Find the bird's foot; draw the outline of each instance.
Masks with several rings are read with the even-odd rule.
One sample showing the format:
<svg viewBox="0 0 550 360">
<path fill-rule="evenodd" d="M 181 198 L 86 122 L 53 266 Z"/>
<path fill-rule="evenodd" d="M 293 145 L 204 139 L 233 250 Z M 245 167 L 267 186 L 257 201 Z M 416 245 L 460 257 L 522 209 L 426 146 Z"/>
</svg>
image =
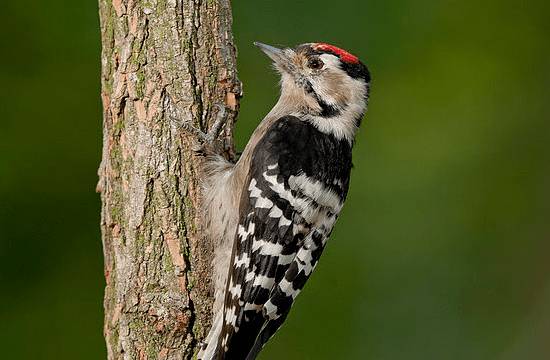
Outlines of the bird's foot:
<svg viewBox="0 0 550 360">
<path fill-rule="evenodd" d="M 220 130 L 227 121 L 226 110 L 224 106 L 219 103 L 215 103 L 214 106 L 218 108 L 218 113 L 216 114 L 216 118 L 211 128 L 206 133 L 186 122 L 180 121 L 176 118 L 170 115 L 171 120 L 183 128 L 197 138 L 202 144 L 195 146 L 190 150 L 204 155 L 215 154 L 219 154 L 219 145 L 217 139 Z"/>
</svg>

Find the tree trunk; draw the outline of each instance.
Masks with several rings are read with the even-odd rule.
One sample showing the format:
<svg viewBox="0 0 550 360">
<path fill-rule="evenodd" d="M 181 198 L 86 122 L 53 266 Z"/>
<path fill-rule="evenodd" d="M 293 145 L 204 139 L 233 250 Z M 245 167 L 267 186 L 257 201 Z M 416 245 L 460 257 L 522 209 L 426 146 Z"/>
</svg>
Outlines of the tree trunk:
<svg viewBox="0 0 550 360">
<path fill-rule="evenodd" d="M 220 103 L 226 105 L 230 118 L 220 138 L 226 140 L 224 145 L 228 156 L 234 156 L 232 130 L 241 95 L 241 85 L 236 74 L 236 52 L 231 31 L 231 11 L 229 1 L 171 0 L 165 1 L 99 0 L 99 7 L 103 46 L 102 55 L 102 95 L 104 112 L 102 161 L 99 170 L 98 190 L 102 199 L 102 216 L 101 225 L 105 262 L 106 287 L 104 300 L 105 316 L 104 332 L 109 359 L 191 359 L 210 328 L 212 297 L 210 279 L 211 246 L 201 238 L 198 214 L 200 170 L 202 159 L 189 150 L 197 141 L 170 119 L 170 115 L 204 129 L 214 120 L 217 109 L 213 104 Z"/>
</svg>

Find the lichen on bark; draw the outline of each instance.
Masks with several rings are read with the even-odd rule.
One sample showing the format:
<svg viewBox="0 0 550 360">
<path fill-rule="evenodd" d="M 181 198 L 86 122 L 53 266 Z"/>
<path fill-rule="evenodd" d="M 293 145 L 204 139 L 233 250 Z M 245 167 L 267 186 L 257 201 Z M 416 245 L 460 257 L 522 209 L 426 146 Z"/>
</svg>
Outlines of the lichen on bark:
<svg viewBox="0 0 550 360">
<path fill-rule="evenodd" d="M 228 1 L 167 1 L 99 0 L 99 8 L 103 47 L 102 54 L 103 148 L 97 189 L 102 198 L 101 225 L 105 262 L 106 291 L 104 300 L 105 314 L 104 331 L 109 359 L 192 359 L 210 326 L 211 309 L 210 264 L 213 249 L 200 235 L 198 216 L 201 158 L 193 155 L 189 148 L 197 141 L 183 132 L 169 117 L 173 116 L 205 129 L 213 117 L 216 102 L 224 104 L 231 115 L 222 135 L 227 156 L 235 156 L 231 130 L 239 108 L 241 85 L 236 74 L 236 54 L 231 31 L 231 9 Z"/>
</svg>

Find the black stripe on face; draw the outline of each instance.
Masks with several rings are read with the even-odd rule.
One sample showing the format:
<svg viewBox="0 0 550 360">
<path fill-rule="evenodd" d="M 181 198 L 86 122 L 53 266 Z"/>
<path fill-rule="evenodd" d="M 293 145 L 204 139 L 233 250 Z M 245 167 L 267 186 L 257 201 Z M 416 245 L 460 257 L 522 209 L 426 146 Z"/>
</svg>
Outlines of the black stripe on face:
<svg viewBox="0 0 550 360">
<path fill-rule="evenodd" d="M 325 102 L 316 97 L 317 101 L 319 105 L 322 109 L 322 111 L 320 114 L 320 116 L 327 118 L 338 116 L 341 112 L 339 108 L 331 105 L 326 104 Z"/>
<path fill-rule="evenodd" d="M 322 110 L 319 115 L 326 118 L 337 116 L 342 112 L 338 107 L 330 105 L 323 101 L 314 90 L 310 82 L 304 79 L 301 83 L 307 93 L 313 96 Z"/>
</svg>

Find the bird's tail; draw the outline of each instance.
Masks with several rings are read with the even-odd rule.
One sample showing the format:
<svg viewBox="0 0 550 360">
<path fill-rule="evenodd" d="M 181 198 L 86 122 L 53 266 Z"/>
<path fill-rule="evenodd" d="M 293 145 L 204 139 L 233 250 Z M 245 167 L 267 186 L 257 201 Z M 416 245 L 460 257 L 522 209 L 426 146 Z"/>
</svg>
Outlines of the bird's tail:
<svg viewBox="0 0 550 360">
<path fill-rule="evenodd" d="M 284 322 L 286 318 L 286 314 L 274 320 L 269 320 L 265 325 L 256 339 L 254 345 L 245 360 L 254 360 L 258 355 L 265 345 L 273 336 L 281 326 L 283 322 Z"/>
</svg>

